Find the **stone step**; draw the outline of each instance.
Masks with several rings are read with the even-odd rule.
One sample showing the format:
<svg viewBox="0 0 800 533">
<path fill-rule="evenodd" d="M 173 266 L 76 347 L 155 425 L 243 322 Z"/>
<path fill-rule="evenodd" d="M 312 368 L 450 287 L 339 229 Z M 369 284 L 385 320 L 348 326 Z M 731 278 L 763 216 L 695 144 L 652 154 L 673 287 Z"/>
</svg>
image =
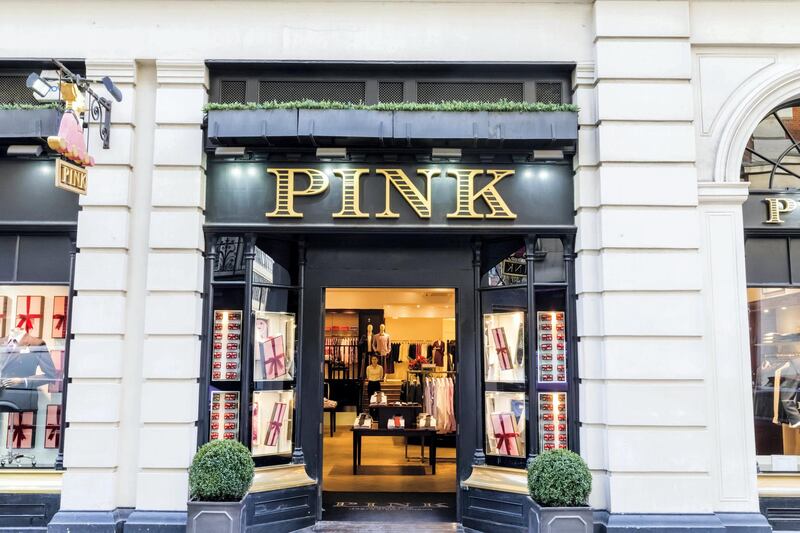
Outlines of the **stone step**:
<svg viewBox="0 0 800 533">
<path fill-rule="evenodd" d="M 412 522 L 395 523 L 387 522 L 339 521 L 322 521 L 310 527 L 299 530 L 304 533 L 320 532 L 331 533 L 350 533 L 354 531 L 376 533 L 408 533 L 414 531 L 430 533 L 439 533 L 464 532 L 464 528 L 460 524 L 454 523 Z"/>
</svg>

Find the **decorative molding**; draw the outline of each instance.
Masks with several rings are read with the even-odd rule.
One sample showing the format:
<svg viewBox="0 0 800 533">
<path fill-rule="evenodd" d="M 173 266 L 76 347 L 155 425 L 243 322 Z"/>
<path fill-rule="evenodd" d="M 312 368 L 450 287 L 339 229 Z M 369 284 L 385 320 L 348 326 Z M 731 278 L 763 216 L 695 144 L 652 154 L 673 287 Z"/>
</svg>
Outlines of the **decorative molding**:
<svg viewBox="0 0 800 533">
<path fill-rule="evenodd" d="M 305 465 L 301 464 L 290 464 L 267 467 L 256 468 L 254 479 L 250 489 L 249 493 L 262 492 L 306 486 L 310 485 L 314 485 L 318 482 L 308 476 L 305 469 Z"/>
<path fill-rule="evenodd" d="M 743 153 L 749 139 L 759 122 L 776 107 L 783 103 L 800 96 L 800 68 L 795 64 L 776 64 L 762 70 L 749 81 L 741 86 L 727 101 L 720 111 L 719 120 L 723 125 L 720 135 L 715 160 L 713 178 L 714 182 L 738 182 L 740 178 L 740 167 Z"/>
<path fill-rule="evenodd" d="M 61 494 L 63 471 L 49 470 L 17 469 L 2 469 L 0 472 L 0 493 L 33 494 Z"/>
<path fill-rule="evenodd" d="M 467 489 L 474 488 L 492 490 L 528 495 L 527 474 L 525 470 L 492 466 L 484 465 L 474 465 L 470 477 L 461 482 L 461 487 Z"/>
<path fill-rule="evenodd" d="M 573 90 L 580 85 L 594 85 L 596 81 L 596 70 L 594 62 L 578 62 L 576 65 L 573 75 L 572 84 Z"/>
<path fill-rule="evenodd" d="M 199 60 L 156 60 L 157 76 L 157 82 L 160 84 L 193 84 L 202 85 L 207 89 L 209 86 L 209 79 L 208 70 L 204 62 Z"/>
<path fill-rule="evenodd" d="M 698 198 L 699 204 L 742 204 L 748 199 L 750 182 L 698 182 Z"/>
<path fill-rule="evenodd" d="M 136 84 L 136 76 L 137 70 L 135 61 L 133 59 L 127 60 L 117 60 L 87 59 L 85 62 L 87 77 L 98 77 L 109 76 L 117 85 L 122 84 Z"/>
</svg>

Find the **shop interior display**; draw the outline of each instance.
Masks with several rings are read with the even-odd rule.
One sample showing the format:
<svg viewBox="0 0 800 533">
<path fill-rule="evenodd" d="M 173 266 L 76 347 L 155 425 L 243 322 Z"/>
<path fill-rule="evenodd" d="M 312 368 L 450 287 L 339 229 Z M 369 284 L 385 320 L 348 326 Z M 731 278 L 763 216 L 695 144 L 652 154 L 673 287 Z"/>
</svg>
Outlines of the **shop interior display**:
<svg viewBox="0 0 800 533">
<path fill-rule="evenodd" d="M 485 362 L 484 366 L 485 380 L 489 382 L 524 383 L 526 379 L 525 338 L 525 312 L 518 311 L 484 314 L 483 318 L 484 358 Z"/>
<path fill-rule="evenodd" d="M 4 430 L 1 437 L 0 466 L 11 467 L 54 467 L 61 439 L 61 412 L 68 289 L 60 286 L 7 286 L 0 290 L 0 323 L 0 412 Z"/>
<path fill-rule="evenodd" d="M 254 456 L 281 455 L 290 455 L 292 451 L 292 426 L 294 403 L 294 391 L 255 391 L 253 395 L 252 420 L 252 444 L 251 448 Z"/>
<path fill-rule="evenodd" d="M 537 330 L 538 334 L 537 341 L 538 347 L 537 351 L 538 357 L 537 365 L 539 383 L 567 383 L 566 364 L 566 350 L 565 317 L 563 312 L 541 312 L 537 312 Z"/>
<path fill-rule="evenodd" d="M 237 440 L 239 435 L 240 393 L 233 391 L 220 391 L 212 393 L 211 397 L 210 418 L 210 440 Z"/>
<path fill-rule="evenodd" d="M 255 311 L 254 340 L 253 381 L 290 381 L 294 379 L 294 354 L 296 321 L 295 315 L 291 313 Z"/>
<path fill-rule="evenodd" d="M 567 397 L 567 393 L 559 392 L 540 392 L 538 395 L 538 409 L 539 437 L 540 441 L 539 445 L 539 449 L 543 451 L 555 449 L 567 449 L 568 445 L 568 432 L 566 401 Z"/>
<path fill-rule="evenodd" d="M 239 381 L 241 365 L 242 310 L 215 310 L 214 315 L 214 321 L 212 363 L 212 381 Z"/>
</svg>

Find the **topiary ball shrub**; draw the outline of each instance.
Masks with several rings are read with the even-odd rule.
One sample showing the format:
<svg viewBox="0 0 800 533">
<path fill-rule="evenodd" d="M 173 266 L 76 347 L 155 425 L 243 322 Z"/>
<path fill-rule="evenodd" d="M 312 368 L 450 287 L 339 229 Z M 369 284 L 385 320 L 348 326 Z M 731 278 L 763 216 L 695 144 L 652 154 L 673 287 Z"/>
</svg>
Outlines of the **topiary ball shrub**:
<svg viewBox="0 0 800 533">
<path fill-rule="evenodd" d="M 226 440 L 215 440 L 204 445 L 196 452 L 189 470 L 189 482 L 190 496 L 193 500 L 213 502 L 233 502 L 240 501 L 248 492 L 254 476 L 254 464 L 249 450 L 238 441 Z"/>
<path fill-rule="evenodd" d="M 586 506 L 591 487 L 592 479 L 587 465 L 579 455 L 571 451 L 560 449 L 545 452 L 535 458 L 528 466 L 528 486 L 531 498 L 543 507 L 571 507 Z"/>
</svg>

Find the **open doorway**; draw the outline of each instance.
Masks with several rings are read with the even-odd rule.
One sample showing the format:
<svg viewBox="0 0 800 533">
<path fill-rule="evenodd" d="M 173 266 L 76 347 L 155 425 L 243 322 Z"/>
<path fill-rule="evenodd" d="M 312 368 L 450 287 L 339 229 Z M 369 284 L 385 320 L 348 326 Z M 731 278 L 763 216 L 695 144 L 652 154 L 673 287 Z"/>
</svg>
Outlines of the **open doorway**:
<svg viewBox="0 0 800 533">
<path fill-rule="evenodd" d="M 324 327 L 323 388 L 324 395 L 322 476 L 324 520 L 368 521 L 452 522 L 456 520 L 457 465 L 456 456 L 458 353 L 456 334 L 456 290 L 447 288 L 330 288 L 325 291 Z"/>
</svg>

